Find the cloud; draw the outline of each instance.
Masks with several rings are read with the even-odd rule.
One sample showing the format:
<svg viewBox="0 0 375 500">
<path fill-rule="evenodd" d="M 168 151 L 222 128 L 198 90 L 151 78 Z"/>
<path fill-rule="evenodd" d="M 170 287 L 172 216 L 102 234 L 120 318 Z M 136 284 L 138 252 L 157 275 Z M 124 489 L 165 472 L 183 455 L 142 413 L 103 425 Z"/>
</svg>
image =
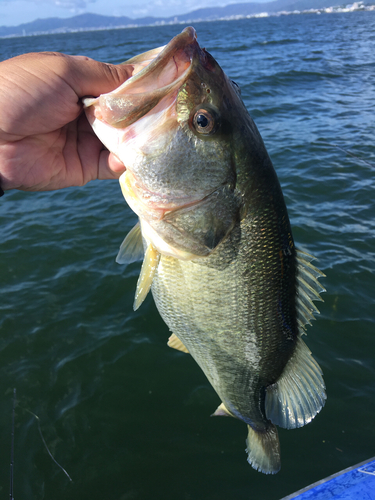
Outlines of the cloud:
<svg viewBox="0 0 375 500">
<path fill-rule="evenodd" d="M 140 15 L 167 16 L 174 14 L 176 15 L 190 12 L 197 9 L 204 7 L 223 6 L 240 0 L 183 0 L 158 0 L 148 1 L 141 0 L 135 5 L 132 1 L 126 8 L 128 15 L 135 17 L 139 17 Z"/>
<path fill-rule="evenodd" d="M 85 9 L 91 4 L 96 2 L 98 0 L 29 0 L 28 3 L 33 4 L 37 6 L 47 5 L 51 7 L 62 8 L 71 10 L 72 9 Z M 19 3 L 19 0 L 0 0 L 1 3 L 4 4 Z"/>
<path fill-rule="evenodd" d="M 87 6 L 87 2 L 83 0 L 55 0 L 53 3 L 58 7 L 70 9 L 85 9 Z"/>
<path fill-rule="evenodd" d="M 60 7 L 70 9 L 86 9 L 90 3 L 94 3 L 97 1 L 95 0 L 38 0 L 41 1 L 45 2 L 47 1 L 54 4 L 58 7 Z"/>
</svg>

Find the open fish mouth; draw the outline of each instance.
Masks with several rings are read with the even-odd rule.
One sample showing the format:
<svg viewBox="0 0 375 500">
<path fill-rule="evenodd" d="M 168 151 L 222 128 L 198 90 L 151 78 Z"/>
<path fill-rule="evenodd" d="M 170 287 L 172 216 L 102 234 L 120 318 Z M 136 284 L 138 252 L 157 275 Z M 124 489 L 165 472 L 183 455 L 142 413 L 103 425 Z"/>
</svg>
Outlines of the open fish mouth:
<svg viewBox="0 0 375 500">
<path fill-rule="evenodd" d="M 107 124 L 117 128 L 125 128 L 137 121 L 158 105 L 162 99 L 168 96 L 171 102 L 175 97 L 175 93 L 189 76 L 191 70 L 194 57 L 200 50 L 195 31 L 192 27 L 188 27 L 170 41 L 167 45 L 144 53 L 131 59 L 123 64 L 130 65 L 132 76 L 114 91 L 95 98 L 85 98 L 83 101 L 90 123 L 96 119 Z M 164 103 L 165 108 L 168 103 Z"/>
</svg>

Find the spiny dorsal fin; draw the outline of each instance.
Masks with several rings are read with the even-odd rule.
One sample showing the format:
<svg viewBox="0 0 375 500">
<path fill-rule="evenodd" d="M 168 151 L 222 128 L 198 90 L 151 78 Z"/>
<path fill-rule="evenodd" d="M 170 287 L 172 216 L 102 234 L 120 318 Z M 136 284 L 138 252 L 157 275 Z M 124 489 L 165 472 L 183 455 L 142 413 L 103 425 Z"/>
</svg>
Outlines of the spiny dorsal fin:
<svg viewBox="0 0 375 500">
<path fill-rule="evenodd" d="M 116 262 L 120 264 L 129 264 L 143 259 L 144 252 L 141 232 L 140 223 L 138 222 L 127 235 L 121 245 L 118 254 L 116 258 Z"/>
<path fill-rule="evenodd" d="M 299 331 L 301 335 L 305 333 L 305 325 L 307 324 L 311 325 L 311 320 L 315 319 L 313 314 L 319 314 L 319 311 L 312 301 L 316 300 L 323 301 L 319 294 L 325 290 L 318 281 L 318 277 L 326 277 L 323 273 L 310 263 L 310 261 L 315 258 L 307 253 L 297 250 L 297 301 L 296 306 Z"/>
<path fill-rule="evenodd" d="M 229 410 L 228 410 L 224 404 L 225 403 L 221 403 L 215 411 L 211 416 L 229 416 L 233 417 L 233 416 Z"/>
<path fill-rule="evenodd" d="M 151 287 L 152 282 L 158 265 L 160 260 L 160 254 L 150 242 L 147 248 L 144 258 L 139 278 L 138 279 L 133 307 L 134 310 L 137 310 L 143 302 L 147 295 Z"/>
<path fill-rule="evenodd" d="M 322 408 L 326 400 L 325 385 L 322 376 L 322 372 L 318 364 L 313 358 L 309 349 L 299 336 L 297 342 L 295 352 L 287 364 L 279 380 L 274 384 L 266 388 L 265 409 L 267 418 L 271 420 L 274 424 L 287 429 L 297 428 L 309 423 Z"/>
<path fill-rule="evenodd" d="M 183 352 L 185 353 L 189 353 L 188 349 L 185 346 L 178 337 L 174 334 L 172 334 L 169 338 L 167 345 L 170 347 Z"/>
</svg>

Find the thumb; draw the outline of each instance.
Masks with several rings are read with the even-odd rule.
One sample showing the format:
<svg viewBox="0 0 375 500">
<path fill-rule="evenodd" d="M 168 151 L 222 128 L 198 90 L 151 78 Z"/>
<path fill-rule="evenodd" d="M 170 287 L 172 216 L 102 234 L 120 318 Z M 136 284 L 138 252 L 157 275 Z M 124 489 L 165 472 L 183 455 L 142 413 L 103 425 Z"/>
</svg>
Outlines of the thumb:
<svg viewBox="0 0 375 500">
<path fill-rule="evenodd" d="M 119 86 L 132 76 L 134 66 L 125 64 L 116 65 L 99 62 L 85 56 L 66 56 L 70 59 L 69 70 L 69 83 L 79 97 L 90 96 L 98 96 L 105 93 L 110 92 Z"/>
</svg>

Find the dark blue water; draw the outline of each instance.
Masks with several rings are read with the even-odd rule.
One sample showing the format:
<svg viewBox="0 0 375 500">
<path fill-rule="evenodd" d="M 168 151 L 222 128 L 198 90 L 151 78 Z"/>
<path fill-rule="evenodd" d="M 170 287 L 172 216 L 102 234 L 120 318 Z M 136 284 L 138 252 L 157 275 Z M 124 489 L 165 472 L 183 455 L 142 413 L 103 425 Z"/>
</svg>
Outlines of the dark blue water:
<svg viewBox="0 0 375 500">
<path fill-rule="evenodd" d="M 117 181 L 95 182 L 83 188 L 50 193 L 7 192 L 0 204 L 1 241 L 0 246 L 0 497 L 8 496 L 13 387 L 17 389 L 14 495 L 16 499 L 139 500 L 277 499 L 323 477 L 375 455 L 375 120 L 375 12 L 359 12 L 345 14 L 305 15 L 196 24 L 199 40 L 241 87 L 243 98 L 265 141 L 283 188 L 297 244 L 318 257 L 317 266 L 326 273 L 324 303 L 320 305 L 321 314 L 305 339 L 324 371 L 328 395 L 327 405 L 311 424 L 295 431 L 280 430 L 282 470 L 272 478 L 256 472 L 245 462 L 246 427 L 233 419 L 209 418 L 220 401 L 192 358 L 165 346 L 169 334 L 150 297 L 135 314 L 132 305 L 139 264 L 123 268 L 115 263 L 116 252 L 126 232 L 135 224 L 135 218 L 124 202 Z M 169 26 L 0 40 L 0 57 L 4 59 L 27 51 L 56 50 L 117 63 L 145 50 L 165 44 L 184 27 Z M 43 436 L 56 460 L 69 472 L 72 483 L 49 457 L 38 430 L 38 422 L 30 411 L 39 416 Z"/>
</svg>

